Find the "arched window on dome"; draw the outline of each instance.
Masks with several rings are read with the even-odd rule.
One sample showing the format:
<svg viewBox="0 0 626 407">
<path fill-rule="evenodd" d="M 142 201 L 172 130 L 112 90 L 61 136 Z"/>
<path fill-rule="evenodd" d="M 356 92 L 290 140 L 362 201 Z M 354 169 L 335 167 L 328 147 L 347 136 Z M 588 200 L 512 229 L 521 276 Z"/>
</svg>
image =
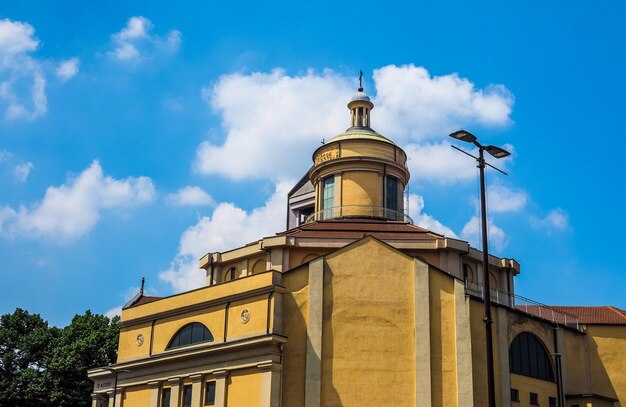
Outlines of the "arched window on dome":
<svg viewBox="0 0 626 407">
<path fill-rule="evenodd" d="M 521 332 L 512 342 L 509 351 L 510 372 L 513 373 L 546 381 L 554 382 L 554 376 L 551 362 L 545 347 L 541 341 L 535 336 L 528 332 Z"/>
<path fill-rule="evenodd" d="M 388 175 L 386 178 L 386 197 L 385 208 L 389 210 L 396 211 L 398 210 L 398 192 L 397 179 Z"/>
<path fill-rule="evenodd" d="M 204 342 L 210 342 L 214 340 L 213 336 L 206 326 L 201 323 L 195 322 L 183 326 L 174 336 L 170 341 L 166 349 L 170 349 L 189 345 Z"/>
</svg>

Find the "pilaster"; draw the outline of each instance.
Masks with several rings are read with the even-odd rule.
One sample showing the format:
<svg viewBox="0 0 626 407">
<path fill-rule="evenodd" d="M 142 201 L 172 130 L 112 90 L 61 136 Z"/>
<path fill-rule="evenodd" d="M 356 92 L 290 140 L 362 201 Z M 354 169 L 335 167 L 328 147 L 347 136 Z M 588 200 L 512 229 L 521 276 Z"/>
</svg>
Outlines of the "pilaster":
<svg viewBox="0 0 626 407">
<path fill-rule="evenodd" d="M 261 394 L 260 407 L 280 407 L 281 391 L 280 385 L 281 381 L 281 367 L 279 364 L 271 363 L 268 363 L 257 366 L 261 371 L 262 378 L 261 379 Z"/>
<path fill-rule="evenodd" d="M 170 406 L 179 406 L 180 394 L 180 389 L 181 379 L 178 377 L 174 377 L 176 378 L 172 378 L 168 379 L 168 385 L 169 383 L 171 387 L 170 394 Z"/>
<path fill-rule="evenodd" d="M 415 373 L 415 405 L 419 405 L 425 407 L 430 407 L 432 402 L 431 387 L 431 360 L 430 356 L 431 352 L 430 339 L 430 307 L 429 284 L 429 273 L 428 264 L 418 259 L 414 259 L 414 337 L 415 341 L 414 345 L 415 363 L 414 367 Z"/>
<path fill-rule="evenodd" d="M 460 407 L 472 407 L 474 402 L 473 397 L 472 361 L 471 338 L 469 303 L 469 298 L 465 294 L 465 286 L 462 281 L 455 279 L 454 284 L 455 310 L 456 352 L 457 388 L 457 405 Z"/>
<path fill-rule="evenodd" d="M 226 400 L 227 390 L 226 383 L 228 376 L 229 372 L 225 370 L 221 370 L 219 371 L 215 371 L 212 373 L 215 378 L 216 383 L 215 402 L 214 407 L 226 407 Z"/>
<path fill-rule="evenodd" d="M 192 381 L 192 394 L 191 407 L 198 407 L 202 405 L 201 401 L 202 397 L 202 381 L 203 375 L 199 374 L 190 376 L 190 378 Z"/>
<path fill-rule="evenodd" d="M 158 407 L 159 405 L 159 398 L 160 382 L 156 381 L 152 381 L 154 382 L 148 382 L 148 385 L 150 393 L 150 407 Z"/>
<path fill-rule="evenodd" d="M 321 402 L 321 369 L 322 347 L 323 304 L 324 256 L 309 263 L 309 287 L 307 338 L 305 377 L 305 407 L 319 407 Z"/>
</svg>

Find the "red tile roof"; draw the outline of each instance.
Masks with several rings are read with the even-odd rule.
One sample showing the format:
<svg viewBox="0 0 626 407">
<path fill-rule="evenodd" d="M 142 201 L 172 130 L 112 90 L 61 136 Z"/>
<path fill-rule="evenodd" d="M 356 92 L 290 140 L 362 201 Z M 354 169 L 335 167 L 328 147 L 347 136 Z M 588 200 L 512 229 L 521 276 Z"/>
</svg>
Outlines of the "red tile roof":
<svg viewBox="0 0 626 407">
<path fill-rule="evenodd" d="M 164 297 L 150 296 L 141 296 L 138 300 L 133 303 L 132 306 L 136 306 L 149 303 L 158 300 Z"/>
<path fill-rule="evenodd" d="M 579 323 L 583 324 L 592 325 L 596 324 L 601 325 L 626 325 L 626 311 L 620 309 L 612 306 L 546 306 L 541 308 L 538 306 L 530 306 L 518 305 L 517 308 L 526 312 L 549 319 L 550 309 L 563 314 L 558 316 L 558 322 L 563 323 L 563 316 L 566 315 L 572 316 L 577 318 Z"/>
<path fill-rule="evenodd" d="M 326 221 L 317 221 L 283 232 L 276 235 L 303 238 L 353 239 L 360 239 L 367 236 L 372 236 L 382 240 L 412 240 L 416 239 L 421 240 L 431 240 L 445 237 L 444 236 L 405 222 L 362 220 L 330 220 Z"/>
</svg>

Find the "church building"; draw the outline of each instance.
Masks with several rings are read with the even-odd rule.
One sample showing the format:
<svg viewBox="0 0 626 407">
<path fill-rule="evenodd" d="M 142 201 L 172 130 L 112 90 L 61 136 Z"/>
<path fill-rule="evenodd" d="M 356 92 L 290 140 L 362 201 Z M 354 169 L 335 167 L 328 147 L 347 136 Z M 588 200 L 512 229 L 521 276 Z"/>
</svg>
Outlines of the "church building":
<svg viewBox="0 0 626 407">
<path fill-rule="evenodd" d="M 487 364 L 483 296 L 491 296 L 496 406 L 626 407 L 626 311 L 613 307 L 544 306 L 515 294 L 515 278 L 520 272 L 520 264 L 513 259 L 490 256 L 487 264 L 482 263 L 482 253 L 467 242 L 415 226 L 404 208 L 404 198 L 410 175 L 404 150 L 371 128 L 373 104 L 361 87 L 348 104 L 350 127 L 312 152 L 312 168 L 289 193 L 285 231 L 225 252 L 209 252 L 199 260 L 199 271 L 206 275 L 205 287 L 166 297 L 150 297 L 141 292 L 122 310 L 117 364 L 88 371 L 94 383 L 92 407 L 258 407 L 415 406 L 428 407 L 487 406 Z M 488 267 L 490 293 L 483 292 L 483 267 Z"/>
</svg>

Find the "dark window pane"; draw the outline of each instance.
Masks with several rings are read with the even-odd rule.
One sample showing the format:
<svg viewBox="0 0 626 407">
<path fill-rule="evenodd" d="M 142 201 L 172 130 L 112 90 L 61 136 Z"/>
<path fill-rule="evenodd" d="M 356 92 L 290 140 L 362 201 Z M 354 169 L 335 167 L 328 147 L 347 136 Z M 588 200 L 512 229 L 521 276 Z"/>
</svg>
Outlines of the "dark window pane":
<svg viewBox="0 0 626 407">
<path fill-rule="evenodd" d="M 162 392 L 162 399 L 161 406 L 164 407 L 169 407 L 170 405 L 170 399 L 171 389 L 169 388 L 164 388 Z"/>
<path fill-rule="evenodd" d="M 192 396 L 192 386 L 190 385 L 185 385 L 183 389 L 183 407 L 189 407 L 191 406 Z"/>
<path fill-rule="evenodd" d="M 538 394 L 536 393 L 531 392 L 530 395 L 530 404 L 533 405 L 538 405 Z"/>
<path fill-rule="evenodd" d="M 386 203 L 386 208 L 392 210 L 396 211 L 398 207 L 397 184 L 397 180 L 391 177 L 387 177 Z"/>
<path fill-rule="evenodd" d="M 551 362 L 548 354 L 542 343 L 533 335 L 527 332 L 522 332 L 513 341 L 509 349 L 510 365 L 511 372 L 522 375 L 553 382 L 554 378 Z"/>
<path fill-rule="evenodd" d="M 547 407 L 556 407 L 556 398 L 552 397 L 549 397 L 549 406 Z"/>
<path fill-rule="evenodd" d="M 201 323 L 192 323 L 185 326 L 179 330 L 177 334 L 173 337 L 168 346 L 167 349 L 203 342 L 211 341 L 215 340 L 209 330 Z"/>
<path fill-rule="evenodd" d="M 215 381 L 211 381 L 206 383 L 205 395 L 205 399 L 204 404 L 207 405 L 213 405 L 215 401 L 215 395 L 216 383 Z"/>
<path fill-rule="evenodd" d="M 511 389 L 511 400 L 514 401 L 519 401 L 519 393 L 518 389 Z"/>
<path fill-rule="evenodd" d="M 182 329 L 180 333 L 180 346 L 189 345 L 191 342 L 191 331 L 192 325 L 188 325 Z"/>
<path fill-rule="evenodd" d="M 204 331 L 206 329 L 203 325 L 198 323 L 194 323 L 193 325 L 192 323 L 192 330 L 191 343 L 198 343 L 203 341 Z"/>
</svg>

